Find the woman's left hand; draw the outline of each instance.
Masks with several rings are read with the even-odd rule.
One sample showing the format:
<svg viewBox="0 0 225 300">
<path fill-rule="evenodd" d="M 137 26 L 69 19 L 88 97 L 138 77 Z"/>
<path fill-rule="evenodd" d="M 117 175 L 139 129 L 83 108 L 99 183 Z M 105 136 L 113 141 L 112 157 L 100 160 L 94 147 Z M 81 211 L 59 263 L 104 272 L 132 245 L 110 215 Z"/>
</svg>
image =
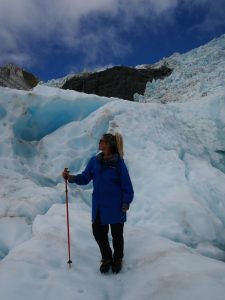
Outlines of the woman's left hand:
<svg viewBox="0 0 225 300">
<path fill-rule="evenodd" d="M 127 212 L 129 209 L 129 204 L 125 203 L 123 203 L 122 206 L 122 210 L 123 212 Z"/>
</svg>

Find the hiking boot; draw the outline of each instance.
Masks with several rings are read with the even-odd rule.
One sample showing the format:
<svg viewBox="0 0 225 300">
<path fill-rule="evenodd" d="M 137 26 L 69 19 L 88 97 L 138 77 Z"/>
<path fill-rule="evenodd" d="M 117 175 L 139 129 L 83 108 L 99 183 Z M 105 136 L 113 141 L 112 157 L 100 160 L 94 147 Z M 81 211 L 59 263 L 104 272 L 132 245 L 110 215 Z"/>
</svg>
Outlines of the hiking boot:
<svg viewBox="0 0 225 300">
<path fill-rule="evenodd" d="M 119 273 L 121 271 L 122 265 L 122 258 L 117 258 L 119 259 L 114 259 L 112 265 L 112 272 L 115 273 Z"/>
<path fill-rule="evenodd" d="M 102 273 L 107 273 L 109 270 L 112 264 L 112 260 L 111 258 L 109 259 L 103 259 L 101 260 L 100 271 Z"/>
</svg>

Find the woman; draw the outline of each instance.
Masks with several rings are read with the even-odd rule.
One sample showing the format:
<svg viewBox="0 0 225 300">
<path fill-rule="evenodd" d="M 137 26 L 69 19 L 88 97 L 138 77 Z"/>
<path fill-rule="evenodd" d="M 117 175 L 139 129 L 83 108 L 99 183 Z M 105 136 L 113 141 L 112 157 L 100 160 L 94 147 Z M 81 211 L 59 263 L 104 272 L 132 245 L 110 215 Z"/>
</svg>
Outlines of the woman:
<svg viewBox="0 0 225 300">
<path fill-rule="evenodd" d="M 102 136 L 99 142 L 99 150 L 102 150 L 98 155 L 91 158 L 86 168 L 81 174 L 75 175 L 71 175 L 67 172 L 63 171 L 63 177 L 71 183 L 75 183 L 79 185 L 86 185 L 93 179 L 92 208 L 92 224 L 93 234 L 98 245 L 99 246 L 102 257 L 100 268 L 100 272 L 107 273 L 111 266 L 112 272 L 116 273 L 121 272 L 124 246 L 123 232 L 124 224 L 126 220 L 126 213 L 133 198 L 134 193 L 130 177 L 123 159 L 123 141 L 122 136 L 118 133 L 114 134 L 107 133 Z M 109 225 L 110 227 L 112 236 L 113 252 L 112 252 L 108 238 Z"/>
</svg>

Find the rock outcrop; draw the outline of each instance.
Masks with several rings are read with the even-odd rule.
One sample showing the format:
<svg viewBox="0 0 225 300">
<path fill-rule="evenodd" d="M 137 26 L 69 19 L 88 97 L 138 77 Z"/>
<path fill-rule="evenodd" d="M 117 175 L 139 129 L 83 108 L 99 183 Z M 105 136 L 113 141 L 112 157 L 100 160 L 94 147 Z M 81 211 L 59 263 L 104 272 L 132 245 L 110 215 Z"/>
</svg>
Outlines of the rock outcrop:
<svg viewBox="0 0 225 300">
<path fill-rule="evenodd" d="M 32 74 L 16 66 L 16 65 L 11 64 L 3 67 L 0 67 L 0 86 L 23 90 L 28 90 L 32 88 L 38 84 L 39 80 Z"/>
<path fill-rule="evenodd" d="M 155 69 L 148 67 L 139 69 L 135 68 L 131 68 L 122 66 L 115 66 L 117 67 L 110 68 L 103 71 L 92 73 L 88 73 L 83 75 L 75 76 L 69 79 L 62 87 L 64 89 L 69 89 L 90 94 L 95 94 L 101 96 L 112 97 L 116 97 L 128 100 L 133 100 L 134 93 L 144 94 L 146 83 L 155 79 L 162 79 L 167 76 L 171 74 L 172 70 L 165 66 Z"/>
</svg>

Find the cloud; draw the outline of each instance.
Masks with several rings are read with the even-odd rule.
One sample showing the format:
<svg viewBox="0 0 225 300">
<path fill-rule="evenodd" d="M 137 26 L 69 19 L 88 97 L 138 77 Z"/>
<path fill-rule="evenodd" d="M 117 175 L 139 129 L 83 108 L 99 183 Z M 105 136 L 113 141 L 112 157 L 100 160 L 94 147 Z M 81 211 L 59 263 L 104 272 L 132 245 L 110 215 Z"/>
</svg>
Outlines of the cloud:
<svg viewBox="0 0 225 300">
<path fill-rule="evenodd" d="M 183 0 L 180 5 L 182 9 L 187 11 L 190 14 L 198 12 L 201 14 L 201 18 L 197 21 L 189 26 L 188 31 L 193 33 L 194 32 L 199 36 L 203 36 L 206 34 L 213 36 L 216 32 L 221 32 L 221 29 L 225 28 L 225 21 L 224 17 L 225 13 L 225 0 L 218 0 L 214 1 L 208 0 Z"/>
<path fill-rule="evenodd" d="M 95 11 L 103 13 L 111 9 L 113 12 L 114 1 L 96 0 L 90 1 L 88 5 L 84 0 L 66 0 L 62 1 L 56 0 L 51 0 L 47 1 L 41 0 L 38 1 L 34 0 L 0 0 L 0 54 L 1 52 L 0 64 L 4 61 L 8 53 L 24 53 L 24 57 L 32 57 L 35 45 L 41 45 L 52 48 L 59 45 L 67 47 L 77 46 L 75 45 L 79 43 L 79 34 L 78 29 L 81 18 L 95 12 Z M 9 55 L 8 60 L 13 58 L 15 60 L 24 61 L 20 59 Z"/>
<path fill-rule="evenodd" d="M 217 28 L 225 24 L 224 20 L 225 10 L 225 0 L 209 1 L 201 1 L 199 0 L 201 5 L 207 8 L 208 12 L 205 16 L 204 20 L 199 24 L 197 24 L 196 29 L 203 31 L 212 31 Z"/>
<path fill-rule="evenodd" d="M 107 45 L 107 39 L 111 38 L 113 42 L 119 41 L 116 37 L 120 31 L 128 29 L 134 24 L 136 19 L 146 17 L 150 20 L 164 12 L 172 6 L 176 5 L 177 0 L 147 0 L 94 0 L 90 1 L 78 0 L 48 0 L 37 0 L 0 0 L 0 39 L 2 42 L 0 48 L 1 53 L 6 53 L 11 51 L 21 53 L 27 53 L 28 58 L 32 54 L 36 44 L 41 44 L 52 49 L 59 46 L 69 48 L 78 48 L 81 44 L 88 45 L 87 41 L 98 40 L 100 47 L 106 48 L 103 43 L 104 37 Z M 85 26 L 84 20 L 90 21 L 94 16 L 104 16 L 112 20 L 114 17 L 117 23 L 114 29 L 106 27 L 102 23 L 100 28 L 96 28 L 95 24 L 89 27 L 89 31 L 82 35 L 82 31 L 80 26 L 81 22 Z M 114 55 L 118 55 L 120 51 L 124 53 L 125 46 L 119 47 L 117 42 L 114 47 L 111 47 L 111 51 Z M 98 34 L 102 37 L 93 37 Z M 96 29 L 93 32 L 92 28 Z"/>
<path fill-rule="evenodd" d="M 38 60 L 38 56 L 56 51 L 67 51 L 83 53 L 87 64 L 91 62 L 95 63 L 100 60 L 99 65 L 106 63 L 100 59 L 105 56 L 110 55 L 116 57 L 122 56 L 131 51 L 131 46 L 128 41 L 124 44 L 122 36 L 124 32 L 138 31 L 139 23 L 145 23 L 153 32 L 157 33 L 157 29 L 164 24 L 173 24 L 173 18 L 175 18 L 175 11 L 182 6 L 189 10 L 199 5 L 210 5 L 211 11 L 205 19 L 205 27 L 216 26 L 222 21 L 223 14 L 220 14 L 220 7 L 225 0 L 220 0 L 214 1 L 212 5 L 210 0 L 117 0 L 93 0 L 89 1 L 81 0 L 38 0 L 0 0 L 0 64 L 11 59 L 15 62 L 35 64 Z"/>
</svg>

